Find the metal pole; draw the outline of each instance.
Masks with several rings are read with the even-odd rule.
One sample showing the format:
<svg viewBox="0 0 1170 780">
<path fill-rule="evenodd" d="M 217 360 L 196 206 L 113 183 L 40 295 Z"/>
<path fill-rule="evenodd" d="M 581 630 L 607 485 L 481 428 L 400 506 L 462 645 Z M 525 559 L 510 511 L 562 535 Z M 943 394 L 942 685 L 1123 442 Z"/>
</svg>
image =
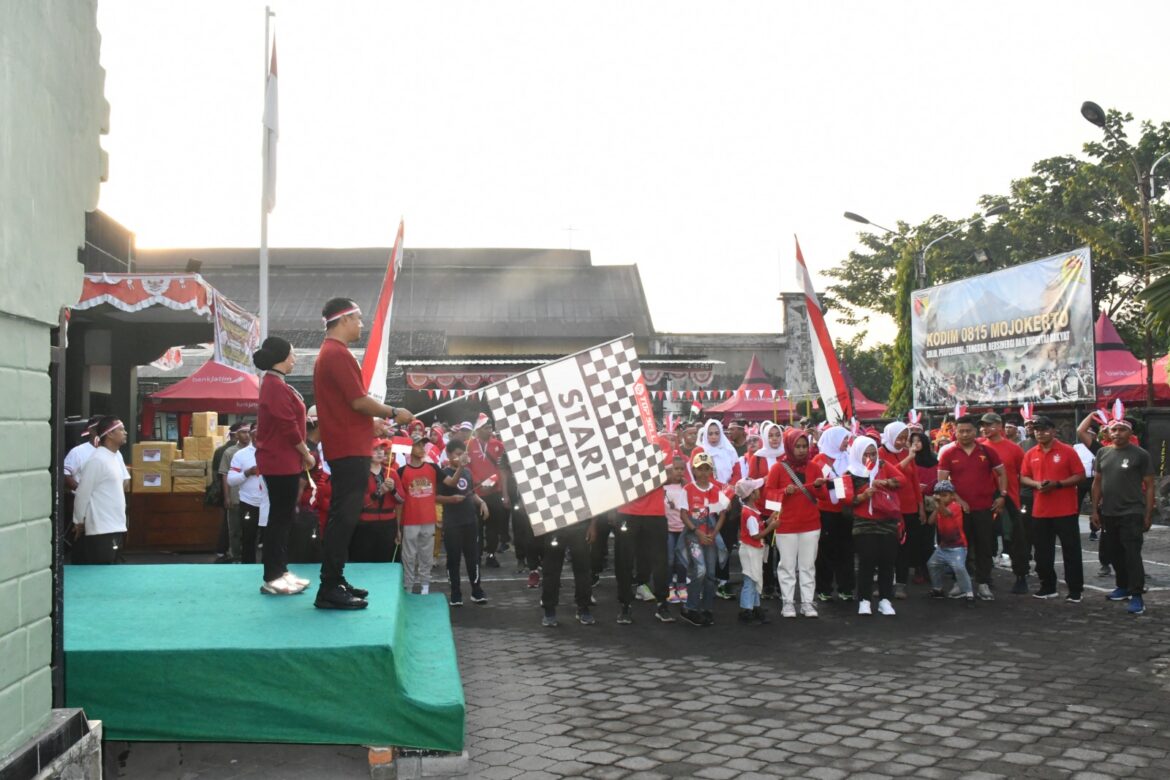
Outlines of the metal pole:
<svg viewBox="0 0 1170 780">
<path fill-rule="evenodd" d="M 1144 286 L 1148 287 L 1150 280 L 1149 256 L 1150 252 L 1150 215 L 1149 188 L 1139 170 L 1139 178 L 1138 183 L 1141 208 L 1142 225 Z M 1153 373 L 1153 351 L 1151 326 L 1147 316 L 1144 331 L 1144 340 L 1147 381 L 1147 407 L 1154 407 L 1155 393 Z"/>
<path fill-rule="evenodd" d="M 261 216 L 259 262 L 259 308 L 261 341 L 268 337 L 268 267 L 269 263 L 268 250 L 268 215 L 264 197 L 265 175 L 269 153 L 269 134 L 262 120 L 262 163 Z M 269 52 L 270 18 L 275 14 L 266 5 L 265 14 L 264 75 L 264 87 L 266 92 L 270 67 Z"/>
</svg>

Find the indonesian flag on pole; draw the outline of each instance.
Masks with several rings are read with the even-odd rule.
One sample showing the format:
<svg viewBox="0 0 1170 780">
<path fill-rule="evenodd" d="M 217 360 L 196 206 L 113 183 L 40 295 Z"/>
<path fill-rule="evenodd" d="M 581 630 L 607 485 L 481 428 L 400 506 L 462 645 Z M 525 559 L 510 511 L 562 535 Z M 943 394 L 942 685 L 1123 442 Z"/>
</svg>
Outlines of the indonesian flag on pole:
<svg viewBox="0 0 1170 780">
<path fill-rule="evenodd" d="M 387 384 L 388 356 L 387 349 L 389 338 L 392 302 L 396 277 L 401 264 L 404 229 L 404 221 L 400 221 L 396 238 L 382 286 L 361 367 L 363 382 L 369 394 L 380 402 L 384 402 Z"/>
<path fill-rule="evenodd" d="M 811 336 L 814 373 L 819 393 L 825 405 L 826 418 L 835 425 L 853 417 L 852 402 L 819 303 L 797 239 L 796 248 L 797 274 L 804 291 L 807 315 Z"/>
<path fill-rule="evenodd" d="M 277 67 L 276 46 L 274 37 L 272 47 L 270 66 L 265 88 L 265 104 L 263 118 L 263 124 L 265 128 L 263 150 L 263 207 L 266 213 L 272 213 L 276 202 L 276 159 L 277 141 L 279 133 L 278 124 Z"/>
</svg>

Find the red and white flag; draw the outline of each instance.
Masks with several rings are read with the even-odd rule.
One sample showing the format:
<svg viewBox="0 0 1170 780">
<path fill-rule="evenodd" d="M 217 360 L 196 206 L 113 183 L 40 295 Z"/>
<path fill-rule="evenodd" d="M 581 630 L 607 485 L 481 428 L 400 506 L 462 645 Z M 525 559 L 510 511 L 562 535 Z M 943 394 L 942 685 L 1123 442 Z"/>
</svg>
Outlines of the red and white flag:
<svg viewBox="0 0 1170 780">
<path fill-rule="evenodd" d="M 818 390 L 825 407 L 826 418 L 836 424 L 853 417 L 853 405 L 823 315 L 823 311 L 817 297 L 797 239 L 796 244 L 797 275 L 804 291 L 808 322 L 811 334 L 814 373 Z"/>
<path fill-rule="evenodd" d="M 375 313 L 361 367 L 363 382 L 369 394 L 380 402 L 384 402 L 387 387 L 388 355 L 387 351 L 389 338 L 392 304 L 396 277 L 401 265 L 404 230 L 404 221 L 400 221 L 399 227 L 379 296 Z"/>
<path fill-rule="evenodd" d="M 690 413 L 692 417 L 699 417 L 702 413 L 703 408 L 701 402 L 697 399 L 692 402 Z"/>
<path fill-rule="evenodd" d="M 265 106 L 262 120 L 265 130 L 263 149 L 263 207 L 266 213 L 272 213 L 276 202 L 276 159 L 277 141 L 279 134 L 278 123 L 277 63 L 275 37 L 272 46 L 270 66 L 265 88 Z"/>
</svg>

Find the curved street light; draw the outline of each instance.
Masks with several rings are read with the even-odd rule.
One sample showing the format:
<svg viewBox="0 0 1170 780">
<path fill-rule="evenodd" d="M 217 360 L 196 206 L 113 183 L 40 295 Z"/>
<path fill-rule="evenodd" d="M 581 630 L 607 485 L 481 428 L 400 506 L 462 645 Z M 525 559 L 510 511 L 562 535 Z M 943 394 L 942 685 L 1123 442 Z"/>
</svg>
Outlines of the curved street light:
<svg viewBox="0 0 1170 780">
<path fill-rule="evenodd" d="M 897 235 L 896 231 L 895 231 L 873 222 L 862 216 L 852 212 L 846 211 L 843 215 L 845 218 L 858 223 L 868 225 L 879 228 L 889 234 Z"/>
<path fill-rule="evenodd" d="M 1111 130 L 1107 123 L 1107 114 L 1099 105 L 1091 101 L 1085 101 L 1080 108 L 1083 117 L 1092 124 L 1102 129 L 1107 137 L 1123 150 L 1131 162 L 1135 175 L 1139 195 L 1143 249 L 1143 286 L 1149 286 L 1150 224 L 1150 200 L 1153 188 L 1153 170 L 1167 155 L 1157 160 L 1151 168 L 1147 178 L 1130 145 Z M 1144 340 L 1147 394 L 1147 406 L 1154 406 L 1155 393 L 1153 381 L 1152 334 L 1148 320 L 1144 329 Z"/>
<path fill-rule="evenodd" d="M 991 217 L 999 215 L 1008 211 L 1008 206 L 1004 204 L 998 204 L 976 217 L 963 223 L 947 233 L 934 239 L 925 246 L 918 259 L 917 272 L 919 283 L 925 286 L 926 280 L 926 255 L 934 245 L 968 227 Z"/>
</svg>

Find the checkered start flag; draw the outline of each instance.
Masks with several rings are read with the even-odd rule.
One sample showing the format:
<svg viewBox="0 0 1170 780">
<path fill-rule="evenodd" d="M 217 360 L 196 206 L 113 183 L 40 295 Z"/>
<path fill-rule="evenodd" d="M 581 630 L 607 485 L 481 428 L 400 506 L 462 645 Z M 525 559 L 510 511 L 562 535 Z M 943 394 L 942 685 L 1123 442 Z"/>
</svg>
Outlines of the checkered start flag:
<svg viewBox="0 0 1170 780">
<path fill-rule="evenodd" d="M 516 375 L 484 390 L 536 536 L 560 529 L 628 503 L 660 486 L 666 479 L 654 442 L 656 429 L 649 395 L 638 363 L 632 334 Z"/>
</svg>

